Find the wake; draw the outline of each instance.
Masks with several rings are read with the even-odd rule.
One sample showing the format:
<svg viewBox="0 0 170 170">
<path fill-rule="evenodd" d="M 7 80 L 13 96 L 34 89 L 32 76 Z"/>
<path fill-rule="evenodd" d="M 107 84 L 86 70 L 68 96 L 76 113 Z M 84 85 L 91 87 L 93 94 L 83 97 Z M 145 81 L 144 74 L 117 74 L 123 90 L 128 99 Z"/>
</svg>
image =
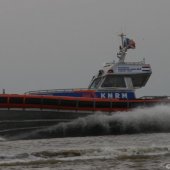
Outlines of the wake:
<svg viewBox="0 0 170 170">
<path fill-rule="evenodd" d="M 20 135 L 15 137 L 15 139 L 34 139 L 64 137 L 69 137 L 88 136 L 111 135 L 129 134 L 142 133 L 166 132 L 170 132 L 170 106 L 161 105 L 149 108 L 139 108 L 132 111 L 126 112 L 119 112 L 107 114 L 103 114 L 98 112 L 93 115 L 83 118 L 79 118 L 71 122 L 67 123 L 62 123 L 46 128 L 40 130 L 36 130 L 30 133 Z"/>
</svg>

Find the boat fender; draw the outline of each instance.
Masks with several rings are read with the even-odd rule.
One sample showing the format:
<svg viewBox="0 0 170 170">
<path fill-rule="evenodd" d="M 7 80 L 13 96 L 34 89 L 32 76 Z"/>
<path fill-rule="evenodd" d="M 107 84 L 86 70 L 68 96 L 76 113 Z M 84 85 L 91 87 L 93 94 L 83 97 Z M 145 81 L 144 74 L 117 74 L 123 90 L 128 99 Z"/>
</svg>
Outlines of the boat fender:
<svg viewBox="0 0 170 170">
<path fill-rule="evenodd" d="M 110 69 L 109 68 L 108 73 L 113 73 L 113 71 L 114 70 Z"/>
</svg>

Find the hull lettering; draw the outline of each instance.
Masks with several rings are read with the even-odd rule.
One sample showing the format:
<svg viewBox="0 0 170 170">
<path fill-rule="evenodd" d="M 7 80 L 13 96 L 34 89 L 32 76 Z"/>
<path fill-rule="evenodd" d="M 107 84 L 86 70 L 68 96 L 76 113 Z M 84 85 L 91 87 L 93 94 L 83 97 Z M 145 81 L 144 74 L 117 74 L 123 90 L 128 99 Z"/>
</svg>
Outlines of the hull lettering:
<svg viewBox="0 0 170 170">
<path fill-rule="evenodd" d="M 100 94 L 100 98 L 104 98 L 108 99 L 106 98 L 111 99 L 115 98 L 118 99 L 127 99 L 128 98 L 128 94 L 126 93 L 121 93 L 115 92 L 117 93 L 111 93 L 103 92 L 101 93 Z"/>
</svg>

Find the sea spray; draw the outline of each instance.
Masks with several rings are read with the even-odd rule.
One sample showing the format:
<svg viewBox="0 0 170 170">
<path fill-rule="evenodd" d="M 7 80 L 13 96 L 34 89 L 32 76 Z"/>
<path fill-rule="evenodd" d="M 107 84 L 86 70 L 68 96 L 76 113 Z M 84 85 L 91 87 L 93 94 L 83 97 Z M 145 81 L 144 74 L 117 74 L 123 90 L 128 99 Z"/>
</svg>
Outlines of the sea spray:
<svg viewBox="0 0 170 170">
<path fill-rule="evenodd" d="M 71 122 L 66 123 L 62 123 L 39 130 L 36 130 L 30 133 L 22 134 L 23 135 L 13 137 L 12 139 L 22 139 L 45 138 L 65 137 L 78 136 L 91 136 L 106 135 L 127 134 L 142 133 L 165 132 L 170 132 L 170 106 L 160 105 L 155 107 L 145 108 L 139 108 L 132 111 L 126 112 L 119 112 L 107 114 L 99 113 L 99 112 L 89 116 L 83 118 L 79 118 Z"/>
</svg>

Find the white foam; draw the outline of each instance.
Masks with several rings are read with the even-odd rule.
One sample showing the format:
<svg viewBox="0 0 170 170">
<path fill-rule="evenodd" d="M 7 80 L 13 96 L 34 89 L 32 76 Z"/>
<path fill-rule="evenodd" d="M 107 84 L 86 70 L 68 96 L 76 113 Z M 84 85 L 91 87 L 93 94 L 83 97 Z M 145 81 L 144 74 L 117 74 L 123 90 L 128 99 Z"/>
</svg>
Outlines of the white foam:
<svg viewBox="0 0 170 170">
<path fill-rule="evenodd" d="M 120 134 L 139 133 L 162 132 L 170 132 L 170 106 L 164 105 L 154 106 L 156 107 L 146 108 L 138 108 L 128 112 L 121 112 L 113 113 L 110 115 L 99 113 L 83 118 L 79 118 L 71 122 L 58 124 L 45 129 L 37 130 L 32 133 L 24 135 L 23 134 L 24 138 L 48 138 L 52 137 L 75 136 L 92 136 L 99 135 Z"/>
</svg>

